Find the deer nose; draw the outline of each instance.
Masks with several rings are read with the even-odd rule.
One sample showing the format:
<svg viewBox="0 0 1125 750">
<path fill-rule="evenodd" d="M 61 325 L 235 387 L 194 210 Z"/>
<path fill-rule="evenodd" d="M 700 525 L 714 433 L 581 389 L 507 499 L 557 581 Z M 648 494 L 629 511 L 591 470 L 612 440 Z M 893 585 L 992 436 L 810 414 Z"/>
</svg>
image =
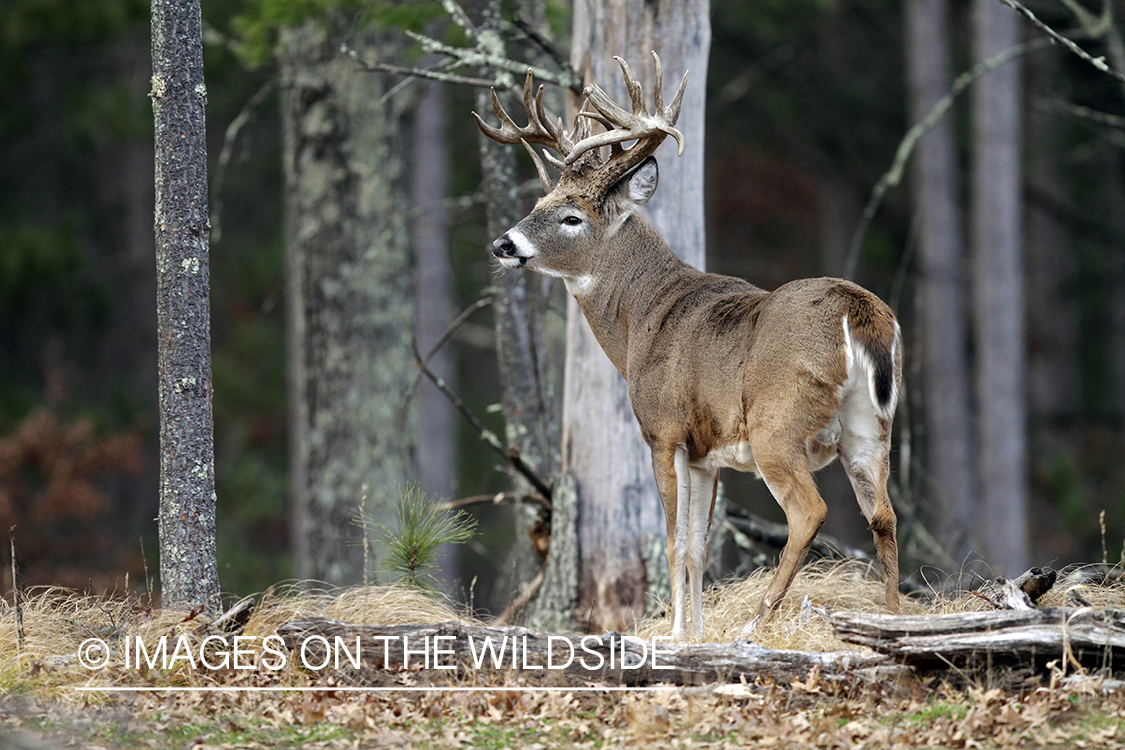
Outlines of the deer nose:
<svg viewBox="0 0 1125 750">
<path fill-rule="evenodd" d="M 515 253 L 515 243 L 505 234 L 493 241 L 493 252 L 496 257 L 512 257 Z"/>
</svg>

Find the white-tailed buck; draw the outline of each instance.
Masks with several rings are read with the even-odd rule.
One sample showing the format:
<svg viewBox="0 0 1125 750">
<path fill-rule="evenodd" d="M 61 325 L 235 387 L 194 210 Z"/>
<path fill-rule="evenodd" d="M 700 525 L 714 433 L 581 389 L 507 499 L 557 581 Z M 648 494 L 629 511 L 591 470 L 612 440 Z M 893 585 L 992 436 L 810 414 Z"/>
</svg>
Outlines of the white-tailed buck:
<svg viewBox="0 0 1125 750">
<path fill-rule="evenodd" d="M 529 215 L 493 243 L 494 255 L 507 268 L 526 268 L 562 278 L 582 310 L 602 348 L 627 381 L 632 407 L 650 454 L 666 517 L 673 604 L 673 637 L 682 641 L 687 634 L 685 567 L 690 586 L 692 637 L 702 638 L 702 573 L 719 469 L 727 467 L 760 475 L 786 514 L 790 535 L 772 580 L 746 632 L 769 617 L 784 596 L 827 513 L 811 474 L 839 456 L 872 532 L 884 577 L 887 610 L 898 612 L 896 517 L 887 493 L 891 428 L 901 377 L 901 334 L 891 310 L 873 294 L 844 279 L 824 278 L 793 281 L 769 293 L 741 279 L 701 272 L 681 261 L 637 210 L 649 200 L 657 185 L 656 147 L 670 134 L 683 150 L 683 136 L 675 129 L 687 73 L 669 107 L 662 103 L 660 61 L 656 58 L 654 113 L 647 113 L 639 84 L 619 57 L 633 112 L 617 107 L 597 84 L 586 88 L 587 102 L 570 133 L 548 118 L 542 104 L 543 86 L 533 97 L 530 71 L 525 82 L 524 103 L 530 124 L 519 128 L 492 95 L 492 105 L 502 127 L 491 127 L 473 113 L 484 135 L 503 143 L 523 143 L 532 156 L 547 194 Z M 562 174 L 555 186 L 530 143 L 556 150 L 562 158 L 546 157 Z"/>
</svg>

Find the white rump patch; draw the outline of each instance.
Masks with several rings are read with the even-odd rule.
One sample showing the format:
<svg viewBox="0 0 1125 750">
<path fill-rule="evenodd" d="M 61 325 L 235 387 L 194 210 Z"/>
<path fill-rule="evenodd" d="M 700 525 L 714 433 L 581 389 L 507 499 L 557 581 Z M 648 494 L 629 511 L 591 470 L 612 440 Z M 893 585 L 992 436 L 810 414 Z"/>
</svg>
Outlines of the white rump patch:
<svg viewBox="0 0 1125 750">
<path fill-rule="evenodd" d="M 842 398 L 865 382 L 870 402 L 878 415 L 888 420 L 893 416 L 898 396 L 896 383 L 892 379 L 890 399 L 884 408 L 879 402 L 876 384 L 876 367 L 870 353 L 862 343 L 852 338 L 848 322 L 848 315 L 843 316 L 842 325 L 845 342 L 845 353 L 848 378 L 841 390 Z M 895 326 L 896 335 L 890 353 L 893 362 L 895 358 L 899 335 L 897 320 Z"/>
<path fill-rule="evenodd" d="M 846 315 L 843 324 L 845 340 L 845 352 L 848 376 L 840 391 L 840 408 L 837 415 L 842 430 L 839 436 L 841 455 L 845 455 L 847 461 L 857 465 L 867 465 L 871 462 L 881 460 L 885 447 L 881 438 L 883 428 L 881 422 L 888 420 L 893 416 L 898 391 L 892 391 L 890 402 L 884 407 L 880 405 L 876 391 L 874 362 L 870 354 L 862 344 L 851 337 Z"/>
</svg>

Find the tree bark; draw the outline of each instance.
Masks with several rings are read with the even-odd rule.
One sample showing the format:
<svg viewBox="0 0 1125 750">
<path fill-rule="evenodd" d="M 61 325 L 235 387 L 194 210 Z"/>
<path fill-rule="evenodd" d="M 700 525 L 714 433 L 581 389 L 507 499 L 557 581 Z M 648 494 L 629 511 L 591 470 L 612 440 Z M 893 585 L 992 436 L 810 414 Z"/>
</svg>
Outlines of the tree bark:
<svg viewBox="0 0 1125 750">
<path fill-rule="evenodd" d="M 542 478 L 548 479 L 558 466 L 558 430 L 542 321 L 549 281 L 531 272 L 512 272 L 495 291 L 492 302 L 501 388 L 501 403 L 505 421 L 505 442 L 517 450 L 525 463 Z M 491 258 L 491 242 L 523 218 L 515 149 L 480 136 L 479 144 L 486 205 L 487 236 L 489 244 L 486 257 Z M 516 539 L 505 570 L 513 598 L 530 584 L 542 568 L 527 535 L 535 523 L 538 510 L 522 505 L 515 508 Z M 570 601 L 573 597 L 569 591 L 544 586 L 527 614 L 533 620 L 544 614 L 555 626 L 565 626 L 567 619 L 557 620 L 559 601 Z M 500 5 L 494 0 L 482 0 L 473 8 L 480 30 L 500 36 Z M 492 111 L 488 92 L 479 93 L 477 112 Z M 532 488 L 524 479 L 513 476 L 517 492 L 526 493 Z M 507 111 L 522 111 L 522 104 Z M 563 548 L 554 548 L 562 558 Z"/>
<path fill-rule="evenodd" d="M 161 464 L 159 529 L 162 606 L 199 606 L 216 615 L 220 608 L 215 539 L 215 494 L 210 339 L 207 184 L 205 124 L 206 89 L 204 84 L 199 0 L 152 0 L 151 12 L 153 70 L 151 95 L 155 124 L 155 211 Z"/>
<path fill-rule="evenodd" d="M 921 271 L 919 303 L 924 419 L 925 492 L 932 505 L 935 534 L 951 558 L 947 563 L 960 565 L 973 547 L 975 466 L 972 433 L 967 309 L 968 290 L 953 119 L 946 116 L 918 142 L 912 186 L 915 210 L 919 220 L 919 251 Z M 906 55 L 911 122 L 920 122 L 950 88 L 948 6 L 946 0 L 906 0 Z"/>
<path fill-rule="evenodd" d="M 837 637 L 847 642 L 867 646 L 900 662 L 926 669 L 945 669 L 951 666 L 985 668 L 1013 665 L 1041 668 L 1052 660 L 1076 661 L 1093 670 L 1120 664 L 1125 654 L 1125 612 L 1097 609 L 1044 608 L 1018 611 L 1009 610 L 918 616 L 899 616 L 874 613 L 833 613 L 831 617 Z"/>
<path fill-rule="evenodd" d="M 645 593 L 668 577 L 664 519 L 647 449 L 642 441 L 629 402 L 626 384 L 601 350 L 573 298 L 568 305 L 567 345 L 563 417 L 563 467 L 575 477 L 577 493 L 578 615 L 591 629 L 622 629 L 653 608 Z M 666 93 L 669 99 L 685 70 L 692 70 L 677 127 L 683 132 L 688 146 L 678 159 L 671 139 L 659 149 L 661 186 L 647 206 L 648 217 L 675 253 L 697 267 L 704 267 L 703 163 L 704 99 L 710 36 L 708 0 L 661 0 L 640 4 L 624 4 L 601 0 L 578 0 L 574 5 L 571 63 L 587 84 L 596 81 L 616 102 L 629 102 L 614 55 L 627 59 L 651 106 L 654 83 L 651 50 L 657 50 L 663 65 Z"/>
<path fill-rule="evenodd" d="M 411 343 L 414 321 L 411 249 L 406 226 L 406 187 L 399 121 L 406 104 L 399 95 L 383 102 L 387 87 L 383 75 L 365 72 L 339 50 L 341 39 L 315 22 L 282 33 L 280 61 L 283 83 L 284 160 L 287 196 L 287 287 L 294 545 L 299 576 L 341 585 L 364 582 L 387 553 L 370 519 L 392 525 L 400 492 L 417 479 L 415 456 L 416 411 L 412 410 L 405 426 L 398 423 L 400 404 L 415 371 Z M 383 43 L 377 36 L 358 40 L 360 54 Z"/>
<path fill-rule="evenodd" d="M 442 335 L 453 318 L 452 295 L 452 273 L 449 254 L 449 211 L 443 208 L 434 209 L 433 204 L 448 197 L 448 150 L 445 130 L 448 123 L 445 86 L 436 82 L 418 82 L 422 92 L 413 115 L 413 140 L 411 150 L 411 203 L 414 214 L 412 230 L 415 270 L 414 276 L 415 330 L 419 349 L 424 355 Z M 419 442 L 426 447 L 424 460 L 418 461 L 421 488 L 436 501 L 457 496 L 457 431 L 453 404 L 427 379 L 423 379 L 418 390 Z M 456 390 L 455 360 L 450 347 L 446 346 L 435 354 L 428 367 Z M 444 544 L 439 560 L 446 593 L 452 594 L 456 590 L 457 547 Z"/>
<path fill-rule="evenodd" d="M 979 526 L 984 557 L 996 574 L 1025 569 L 1028 561 L 1026 421 L 1025 384 L 1026 370 L 1021 211 L 1021 66 L 1018 57 L 977 81 L 973 89 L 972 242 L 973 305 L 977 359 L 976 386 L 978 409 L 980 499 Z M 973 0 L 974 60 L 983 61 L 1019 43 L 1019 16 L 993 0 Z"/>
<path fill-rule="evenodd" d="M 436 82 L 419 82 L 422 92 L 413 116 L 413 139 L 411 153 L 411 205 L 415 213 L 412 229 L 415 270 L 416 333 L 419 350 L 425 354 L 445 331 L 452 319 L 452 272 L 449 259 L 449 211 L 432 205 L 448 197 L 448 150 L 445 131 L 447 123 L 444 85 Z M 419 465 L 422 487 L 429 494 L 449 498 L 456 492 L 456 437 L 454 406 L 427 380 L 423 380 L 418 390 L 420 434 L 421 442 L 426 445 L 426 460 Z M 429 363 L 429 369 L 455 389 L 454 359 L 449 348 L 445 346 Z"/>
<path fill-rule="evenodd" d="M 1066 223 L 1049 208 L 1068 202 L 1062 122 L 1057 114 L 1030 103 L 1027 110 L 1027 187 L 1029 198 L 1026 214 L 1027 297 L 1037 302 L 1027 306 L 1028 426 L 1032 476 L 1048 474 L 1062 464 L 1078 466 L 1080 440 L 1074 427 L 1083 417 L 1082 326 L 1078 300 L 1080 278 L 1079 261 Z M 1059 73 L 1061 50 L 1044 50 L 1026 58 L 1028 87 L 1033 90 L 1048 90 Z"/>
</svg>

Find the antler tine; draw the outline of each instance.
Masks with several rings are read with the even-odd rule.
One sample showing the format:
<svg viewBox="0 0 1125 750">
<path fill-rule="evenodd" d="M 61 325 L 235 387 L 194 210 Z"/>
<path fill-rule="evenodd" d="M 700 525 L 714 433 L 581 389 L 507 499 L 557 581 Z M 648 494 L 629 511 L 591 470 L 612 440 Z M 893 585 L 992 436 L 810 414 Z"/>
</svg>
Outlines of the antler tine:
<svg viewBox="0 0 1125 750">
<path fill-rule="evenodd" d="M 643 115 L 648 113 L 644 102 L 642 88 L 639 82 L 632 76 L 630 68 L 625 60 L 617 55 L 613 59 L 617 61 L 622 70 L 624 81 L 632 106 L 634 115 Z"/>
<path fill-rule="evenodd" d="M 654 49 L 651 53 L 654 60 L 655 71 L 654 102 L 654 108 L 658 113 L 664 110 L 662 91 L 663 85 L 662 72 L 662 68 L 660 60 Z"/>
<path fill-rule="evenodd" d="M 526 140 L 521 140 L 521 142 L 531 157 L 545 193 L 551 193 L 554 188 L 554 184 L 549 176 L 543 163 L 534 149 Z"/>
<path fill-rule="evenodd" d="M 583 104 L 583 109 L 576 114 L 576 126 L 578 118 L 587 118 L 598 121 L 608 131 L 614 128 L 613 123 L 600 113 L 595 111 L 587 110 L 588 100 Z"/>
<path fill-rule="evenodd" d="M 518 129 L 513 122 L 500 105 L 494 89 L 490 89 L 491 99 L 493 110 L 497 116 L 501 123 L 502 128 L 497 128 L 488 124 L 474 111 L 470 112 L 482 133 L 491 139 L 503 143 L 509 143 L 514 141 L 508 140 L 507 131 L 509 124 L 512 129 Z"/>
<path fill-rule="evenodd" d="M 670 118 L 674 123 L 678 118 L 682 103 L 683 96 L 685 92 L 688 75 L 689 71 L 685 71 L 672 102 L 667 108 Z M 680 154 L 682 154 L 683 144 L 681 140 L 680 145 Z"/>
<path fill-rule="evenodd" d="M 605 132 L 579 139 L 565 156 L 565 163 L 571 165 L 584 153 L 603 146 L 617 144 L 632 140 L 638 141 L 631 149 L 615 148 L 610 159 L 615 164 L 623 164 L 626 170 L 653 152 L 665 136 L 672 136 L 678 143 L 678 153 L 682 154 L 685 144 L 682 134 L 674 128 L 681 107 L 687 76 L 686 71 L 671 106 L 665 106 L 661 92 L 662 82 L 662 68 L 657 55 L 653 53 L 656 69 L 657 91 L 654 95 L 654 113 L 649 115 L 644 104 L 641 86 L 632 75 L 628 64 L 621 57 L 615 57 L 621 68 L 633 109 L 631 114 L 619 106 L 595 83 L 586 88 L 587 102 L 598 112 L 583 112 L 580 116 L 597 120 L 610 129 Z"/>
<path fill-rule="evenodd" d="M 529 69 L 524 95 L 525 107 L 529 116 L 529 123 L 548 137 L 553 142 L 544 144 L 557 149 L 561 147 L 558 136 L 559 131 L 546 113 L 543 103 L 543 98 L 545 90 L 545 86 L 541 84 L 538 88 L 534 100 L 534 108 L 531 101 L 530 94 L 531 73 Z"/>
<path fill-rule="evenodd" d="M 533 98 L 533 78 L 530 68 L 525 79 L 524 92 L 524 104 L 529 123 L 526 127 L 519 127 L 503 108 L 494 89 L 490 89 L 492 109 L 502 125 L 499 129 L 484 122 L 482 118 L 474 112 L 472 114 L 482 132 L 490 138 L 502 143 L 514 144 L 523 141 L 543 145 L 556 150 L 560 148 L 557 129 L 550 125 L 550 120 L 546 115 L 542 104 L 543 86 Z"/>
</svg>

